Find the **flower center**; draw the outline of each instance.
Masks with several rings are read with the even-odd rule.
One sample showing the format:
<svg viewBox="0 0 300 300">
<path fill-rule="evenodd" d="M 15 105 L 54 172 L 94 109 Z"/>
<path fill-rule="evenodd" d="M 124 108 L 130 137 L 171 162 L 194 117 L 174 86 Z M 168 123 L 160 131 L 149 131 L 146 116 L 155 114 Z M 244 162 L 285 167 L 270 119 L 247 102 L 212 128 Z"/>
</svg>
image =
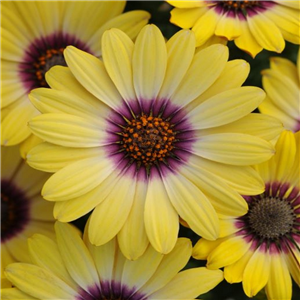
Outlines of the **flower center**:
<svg viewBox="0 0 300 300">
<path fill-rule="evenodd" d="M 48 85 L 45 80 L 45 73 L 52 67 L 56 65 L 67 66 L 63 54 L 64 48 L 59 48 L 61 49 L 49 49 L 38 58 L 36 63 L 33 64 L 33 65 L 35 69 L 35 73 L 37 80 L 39 83 L 40 87 L 48 87 Z"/>
<path fill-rule="evenodd" d="M 29 222 L 29 209 L 28 200 L 24 192 L 17 188 L 14 184 L 7 180 L 3 179 L 1 181 L 1 241 L 2 243 L 10 239 L 16 235 L 23 230 L 25 225 Z"/>
<path fill-rule="evenodd" d="M 64 49 L 69 45 L 72 45 L 84 51 L 91 53 L 90 49 L 82 42 L 75 36 L 60 32 L 57 32 L 50 35 L 41 37 L 41 38 L 33 40 L 31 44 L 27 48 L 21 63 L 19 65 L 19 74 L 23 83 L 24 87 L 30 92 L 33 88 L 44 87 L 49 87 L 45 79 L 45 73 L 52 67 L 56 65 L 66 66 L 66 63 L 63 54 Z"/>
<path fill-rule="evenodd" d="M 123 147 L 130 157 L 136 161 L 140 165 L 142 164 L 147 167 L 162 161 L 170 155 L 173 148 L 176 134 L 172 129 L 173 126 L 167 121 L 159 117 L 148 116 L 144 114 L 128 122 L 122 133 L 122 140 L 121 142 Z"/>
<path fill-rule="evenodd" d="M 290 232 L 296 219 L 296 216 L 293 209 L 289 202 L 284 199 L 277 197 L 267 197 L 252 202 L 249 206 L 248 221 L 249 226 L 256 234 L 262 238 L 269 239 L 276 239 Z"/>
<path fill-rule="evenodd" d="M 249 7 L 257 6 L 259 1 L 250 1 L 244 0 L 246 1 L 221 1 L 224 8 L 237 10 L 241 9 L 251 8 Z"/>
</svg>

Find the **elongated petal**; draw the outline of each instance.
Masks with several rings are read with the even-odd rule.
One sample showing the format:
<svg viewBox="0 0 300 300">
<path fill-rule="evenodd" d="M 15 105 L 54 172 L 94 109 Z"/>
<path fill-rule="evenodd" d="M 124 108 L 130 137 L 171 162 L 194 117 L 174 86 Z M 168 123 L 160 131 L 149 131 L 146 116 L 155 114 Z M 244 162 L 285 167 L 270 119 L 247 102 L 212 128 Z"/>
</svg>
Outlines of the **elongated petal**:
<svg viewBox="0 0 300 300">
<path fill-rule="evenodd" d="M 250 69 L 250 65 L 246 61 L 237 59 L 236 60 L 228 61 L 226 64 L 224 69 L 220 75 L 211 86 L 194 100 L 186 109 L 189 111 L 196 107 L 205 100 L 210 98 L 225 91 L 236 88 L 240 87 L 244 82 L 249 74 Z"/>
<path fill-rule="evenodd" d="M 291 299 L 292 295 L 292 284 L 291 277 L 289 273 L 288 268 L 284 259 L 282 255 L 274 254 L 270 253 L 271 257 L 271 261 L 270 276 L 268 282 L 266 286 L 266 293 L 269 299 Z"/>
<path fill-rule="evenodd" d="M 22 300 L 34 300 L 38 298 L 36 298 L 31 296 L 23 292 L 16 288 L 4 288 L 3 284 L 2 286 L 1 293 L 1 299 L 6 300 L 17 300 L 15 299 Z"/>
<path fill-rule="evenodd" d="M 185 75 L 182 80 L 180 84 L 171 97 L 172 102 L 177 105 L 182 106 L 186 105 L 196 98 L 208 88 L 212 85 L 212 84 L 218 77 L 221 73 L 225 67 L 228 57 L 228 48 L 222 45 L 218 44 L 209 47 L 200 51 L 195 55 L 190 67 Z"/>
<path fill-rule="evenodd" d="M 7 277 L 15 286 L 19 287 L 22 291 L 39 299 L 73 299 L 76 297 L 77 293 L 63 281 L 57 277 L 53 275 L 53 273 L 42 268 L 37 266 L 23 263 L 15 263 L 7 267 L 5 273 Z M 31 284 L 34 282 L 34 285 Z"/>
<path fill-rule="evenodd" d="M 205 268 L 194 268 L 179 273 L 165 286 L 161 289 L 151 295 L 147 298 L 152 300 L 157 299 L 192 299 L 196 297 L 200 294 L 206 293 L 213 288 L 219 283 L 223 280 L 223 272 L 220 270 L 209 270 Z"/>
<path fill-rule="evenodd" d="M 257 41 L 259 45 L 266 49 L 270 51 L 275 51 L 281 53 L 285 46 L 285 42 L 281 33 L 278 27 L 269 19 L 264 15 L 264 14 L 260 13 L 247 18 L 250 30 L 253 35 Z"/>
<path fill-rule="evenodd" d="M 84 289 L 95 284 L 99 284 L 99 279 L 94 262 L 91 255 L 80 236 L 74 230 L 71 225 L 58 222 L 56 222 L 55 227 L 56 234 L 58 247 L 60 253 L 66 267 L 73 280 L 80 286 Z"/>
<path fill-rule="evenodd" d="M 180 174 L 169 174 L 163 178 L 167 193 L 173 205 L 180 216 L 187 222 L 191 229 L 201 236 L 207 239 L 212 240 L 217 239 L 219 232 L 219 224 L 217 215 L 213 207 L 209 201 L 199 188 L 189 180 Z"/>
<path fill-rule="evenodd" d="M 268 160 L 274 153 L 274 148 L 271 143 L 267 142 L 261 138 L 244 134 L 230 134 L 225 133 L 221 134 L 215 134 L 207 136 L 203 136 L 202 138 L 195 142 L 193 152 L 197 155 L 215 161 L 227 164 L 236 165 L 250 165 Z"/>
<path fill-rule="evenodd" d="M 147 194 L 146 199 L 144 216 L 145 214 L 145 226 L 148 237 L 150 242 L 155 249 L 160 252 L 165 254 L 170 252 L 173 248 L 177 240 L 179 225 L 178 214 L 174 208 L 171 203 L 168 195 L 166 191 L 166 188 L 160 178 L 150 178 L 148 185 Z"/>
<path fill-rule="evenodd" d="M 252 244 L 247 242 L 240 236 L 236 236 L 231 238 L 230 238 L 225 241 L 218 246 L 214 251 L 210 253 L 207 259 L 208 261 L 207 266 L 211 269 L 215 269 L 229 265 L 236 262 L 238 260 L 247 252 L 251 245 Z"/>
<path fill-rule="evenodd" d="M 131 64 L 134 45 L 132 41 L 126 34 L 121 31 L 117 29 L 112 29 L 103 33 L 102 42 L 102 47 L 104 64 L 107 71 L 110 77 L 114 83 L 121 95 L 123 99 L 128 101 L 136 98 L 134 89 L 133 84 L 133 75 L 132 68 Z"/>
<path fill-rule="evenodd" d="M 270 257 L 265 248 L 266 247 L 260 246 L 254 253 L 248 262 L 244 272 L 243 281 L 243 287 L 244 291 L 248 297 L 252 297 L 256 295 L 267 283 L 269 278 L 270 270 Z"/>
<path fill-rule="evenodd" d="M 22 101 L 22 103 L 11 110 L 9 112 L 7 115 L 5 115 L 1 123 L 1 145 L 10 146 L 15 145 L 20 143 L 30 136 L 31 132 L 27 125 L 28 121 L 32 118 L 38 115 L 39 113 L 34 107 L 27 99 L 27 95 L 25 95 L 26 99 L 25 101 Z"/>
<path fill-rule="evenodd" d="M 146 25 L 141 31 L 136 40 L 132 61 L 133 74 L 134 86 L 138 99 L 147 101 L 156 98 L 162 85 L 167 67 L 167 54 L 165 41 L 159 29 L 154 25 Z"/>
<path fill-rule="evenodd" d="M 219 36 L 226 37 L 229 41 L 234 39 L 241 35 L 242 31 L 240 27 L 240 24 L 239 17 L 235 15 L 230 11 L 226 12 L 228 13 L 223 14 L 219 21 L 215 30 L 215 35 Z"/>
<path fill-rule="evenodd" d="M 175 246 L 172 251 L 168 255 L 164 255 L 160 263 L 152 277 L 147 282 L 140 290 L 144 294 L 148 295 L 158 290 L 164 286 L 185 266 L 189 259 L 191 255 L 192 247 L 191 241 L 186 238 L 179 238 Z"/>
<path fill-rule="evenodd" d="M 96 98 L 88 99 L 90 98 L 82 98 L 69 92 L 61 91 L 56 90 L 47 88 L 40 88 L 32 91 L 29 95 L 29 97 L 33 105 L 42 113 L 61 113 L 70 114 L 81 117 L 89 119 L 94 119 L 98 120 L 99 116 L 103 116 L 109 112 L 108 108 Z"/>
<path fill-rule="evenodd" d="M 259 43 L 256 39 L 255 35 L 251 33 L 248 22 L 246 20 L 242 20 L 240 23 L 242 34 L 234 40 L 234 42 L 238 48 L 239 48 L 247 52 L 254 58 L 255 58 L 257 54 L 263 50 L 263 46 L 259 44 Z"/>
<path fill-rule="evenodd" d="M 299 118 L 299 110 L 295 109 L 299 106 L 299 87 L 290 79 L 285 77 L 283 81 L 281 72 L 276 71 L 271 69 L 262 71 L 263 77 L 263 85 L 269 97 L 278 108 L 283 111 L 291 117 L 295 119 Z"/>
<path fill-rule="evenodd" d="M 182 28 L 187 29 L 193 27 L 196 22 L 206 10 L 202 8 L 187 8 L 183 9 L 179 8 L 173 8 L 170 13 L 171 15 L 170 22 Z"/>
<path fill-rule="evenodd" d="M 29 123 L 30 128 L 35 135 L 51 143 L 67 147 L 93 147 L 107 144 L 110 142 L 105 140 L 106 136 L 103 126 L 103 122 L 92 120 L 90 120 L 72 115 L 57 113 L 51 113 L 38 116 L 32 119 Z"/>
<path fill-rule="evenodd" d="M 131 209 L 134 198 L 136 186 L 136 178 L 132 178 L 120 175 L 121 177 L 117 184 L 110 192 L 102 203 L 99 204 L 94 210 L 90 220 L 89 227 L 89 238 L 92 244 L 101 245 L 107 242 L 117 235 L 117 234 L 123 226 L 128 216 Z"/>
<path fill-rule="evenodd" d="M 45 142 L 38 145 L 31 150 L 28 154 L 26 158 L 29 165 L 34 168 L 46 172 L 50 172 L 54 173 L 72 163 L 84 159 L 99 156 L 103 154 L 102 150 L 96 147 L 90 148 L 79 148 L 63 147 Z"/>
<path fill-rule="evenodd" d="M 242 282 L 244 274 L 245 269 L 249 261 L 253 254 L 253 252 L 251 251 L 247 251 L 241 258 L 234 263 L 229 265 L 224 268 L 224 276 L 227 282 L 231 283 L 235 283 Z"/>
<path fill-rule="evenodd" d="M 121 283 L 126 284 L 129 286 L 135 286 L 137 290 L 146 283 L 149 279 L 155 272 L 160 263 L 163 258 L 163 255 L 157 252 L 153 247 L 149 245 L 149 246 L 143 255 L 138 260 L 134 261 L 126 260 L 123 270 Z"/>
<path fill-rule="evenodd" d="M 33 263 L 40 267 L 48 270 L 54 273 L 54 275 L 61 279 L 65 282 L 71 287 L 76 290 L 77 289 L 77 285 L 73 280 L 65 267 L 64 263 L 59 251 L 56 243 L 51 239 L 45 236 L 39 234 L 35 234 L 34 236 L 28 239 L 28 246 L 30 253 L 31 258 Z"/>
<path fill-rule="evenodd" d="M 192 254 L 193 258 L 201 260 L 206 260 L 209 254 L 213 252 L 215 248 L 219 246 L 225 239 L 223 238 L 218 238 L 217 240 L 211 241 L 202 238 L 198 240 L 193 249 L 193 253 Z"/>
<path fill-rule="evenodd" d="M 52 201 L 62 201 L 71 199 L 83 195 L 91 190 L 101 183 L 105 179 L 110 175 L 115 168 L 111 162 L 101 157 L 93 157 L 82 160 L 76 162 L 62 169 L 53 175 L 45 184 L 42 191 L 42 194 L 45 199 Z"/>
<path fill-rule="evenodd" d="M 196 172 L 192 166 L 191 168 L 187 166 L 180 171 L 190 180 L 201 189 L 202 192 L 206 195 L 213 206 L 216 210 L 217 213 L 228 216 L 239 216 L 244 215 L 247 211 L 248 206 L 246 202 L 237 192 L 232 189 L 224 182 L 212 173 L 200 167 Z"/>
<path fill-rule="evenodd" d="M 140 181 L 137 181 L 136 189 L 132 207 L 127 219 L 124 225 L 120 231 L 118 235 L 118 241 L 120 249 L 127 259 L 134 260 L 142 255 L 146 249 L 149 243 L 145 228 L 144 219 L 145 200 L 146 200 L 147 185 Z"/>
<path fill-rule="evenodd" d="M 172 95 L 174 91 L 177 87 L 181 81 L 188 69 L 192 61 L 194 55 L 195 49 L 195 39 L 194 35 L 191 31 L 187 30 L 181 30 L 173 36 L 171 38 L 167 43 L 167 53 L 168 57 L 167 66 L 166 72 L 162 87 L 159 93 L 159 98 L 168 99 L 170 95 Z"/>
<path fill-rule="evenodd" d="M 265 97 L 265 93 L 261 89 L 254 87 L 241 87 L 218 94 L 206 100 L 189 113 L 188 117 L 192 124 L 194 129 L 202 129 L 220 126 L 237 120 L 247 115 L 255 109 L 262 102 Z"/>
<path fill-rule="evenodd" d="M 81 85 L 97 98 L 99 99 L 112 108 L 116 108 L 122 104 L 121 96 L 107 73 L 103 64 L 99 59 L 72 46 L 68 46 L 64 52 L 64 56 L 69 68 Z"/>
</svg>

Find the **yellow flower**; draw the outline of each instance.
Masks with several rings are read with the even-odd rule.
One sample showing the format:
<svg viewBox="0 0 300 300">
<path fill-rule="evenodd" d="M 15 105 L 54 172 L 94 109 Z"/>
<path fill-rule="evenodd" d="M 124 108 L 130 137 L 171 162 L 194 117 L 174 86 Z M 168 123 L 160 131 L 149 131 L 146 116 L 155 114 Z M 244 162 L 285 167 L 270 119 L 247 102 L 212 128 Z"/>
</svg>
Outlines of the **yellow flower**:
<svg viewBox="0 0 300 300">
<path fill-rule="evenodd" d="M 103 53 L 103 62 L 95 57 L 74 47 L 67 47 L 64 54 L 69 67 L 54 67 L 45 76 L 52 89 L 36 89 L 31 92 L 30 100 L 43 114 L 31 120 L 29 125 L 35 135 L 46 141 L 33 149 L 28 155 L 28 162 L 35 168 L 48 172 L 55 172 L 42 189 L 44 199 L 55 202 L 54 216 L 63 222 L 69 222 L 93 210 L 89 227 L 89 236 L 93 244 L 102 245 L 118 234 L 120 247 L 127 258 L 136 259 L 146 250 L 149 241 L 158 252 L 167 253 L 175 246 L 179 227 L 178 214 L 182 217 L 196 233 L 209 239 L 217 239 L 219 232 L 218 214 L 236 216 L 245 214 L 248 206 L 238 192 L 256 194 L 263 191 L 263 181 L 249 165 L 268 160 L 274 154 L 274 148 L 268 141 L 278 136 L 282 129 L 280 122 L 270 117 L 250 113 L 261 103 L 265 95 L 261 89 L 254 87 L 240 87 L 249 73 L 248 63 L 240 60 L 228 62 L 228 48 L 222 45 L 214 45 L 195 54 L 195 36 L 190 30 L 182 30 L 166 43 L 159 29 L 152 24 L 142 29 L 135 43 L 124 33 L 116 28 L 104 33 L 102 41 Z"/>
<path fill-rule="evenodd" d="M 277 118 L 281 121 L 286 129 L 296 132 L 300 130 L 300 50 L 298 51 L 297 67 L 290 61 L 284 58 L 276 57 L 271 58 L 271 69 L 267 69 L 262 72 L 263 76 L 262 83 L 267 95 L 266 99 L 261 104 L 259 107 L 260 112 Z"/>
<path fill-rule="evenodd" d="M 50 177 L 45 173 L 35 170 L 28 166 L 20 156 L 18 147 L 1 147 L 1 240 L 1 278 L 3 278 L 3 269 L 10 263 L 17 261 L 30 262 L 27 246 L 27 238 L 36 233 L 41 233 L 46 234 L 51 237 L 54 236 L 53 228 L 54 220 L 52 213 L 53 209 L 53 204 L 42 199 L 40 193 L 43 183 Z"/>
<path fill-rule="evenodd" d="M 280 53 L 282 52 L 285 46 L 285 40 L 295 44 L 300 44 L 300 10 L 299 1 L 283 1 L 281 0 L 273 1 L 178 1 L 166 1 L 175 7 L 171 12 L 171 17 L 170 21 L 182 28 L 192 28 L 196 35 L 197 42 L 197 46 L 200 46 L 222 41 L 224 38 L 230 41 L 234 40 L 236 46 L 245 51 L 254 57 L 263 49 Z"/>
<path fill-rule="evenodd" d="M 119 1 L 115 2 L 109 1 L 2 1 L 1 6 L 1 82 L 1 94 L 2 132 L 1 145 L 9 146 L 18 144 L 29 138 L 28 145 L 23 145 L 22 153 L 26 153 L 31 144 L 37 144 L 30 134 L 27 123 L 32 117 L 38 115 L 38 111 L 33 107 L 27 96 L 31 89 L 39 87 L 48 87 L 45 78 L 45 74 L 53 65 L 66 65 L 63 55 L 64 48 L 69 44 L 100 57 L 101 55 L 100 49 L 101 37 L 105 29 L 115 27 L 124 30 L 131 38 L 135 38 L 140 29 L 148 22 L 150 15 L 144 11 L 134 11 L 122 14 L 126 1 Z"/>
<path fill-rule="evenodd" d="M 265 181 L 265 192 L 255 196 L 244 196 L 249 206 L 249 211 L 245 216 L 237 218 L 229 218 L 221 222 L 221 234 L 219 239 L 212 242 L 201 238 L 195 246 L 193 256 L 198 259 L 207 259 L 207 268 L 214 269 L 224 267 L 224 275 L 226 280 L 231 283 L 242 282 L 245 293 L 249 297 L 254 297 L 264 286 L 269 300 L 292 298 L 292 286 L 291 275 L 299 287 L 300 285 L 300 199 L 299 167 L 300 163 L 300 131 L 295 134 L 289 131 L 285 131 L 281 135 L 276 145 L 276 153 L 270 161 L 255 166 Z"/>
<path fill-rule="evenodd" d="M 116 238 L 102 246 L 94 246 L 89 243 L 86 234 L 83 240 L 77 230 L 70 225 L 57 222 L 55 226 L 56 234 L 56 242 L 42 235 L 35 235 L 29 239 L 29 246 L 32 264 L 16 263 L 9 265 L 4 273 L 16 288 L 1 289 L 1 299 L 73 299 L 77 300 L 114 299 L 147 300 L 170 299 L 192 299 L 203 293 L 207 292 L 223 280 L 223 273 L 219 270 L 209 270 L 203 267 L 190 269 L 179 272 L 189 260 L 192 250 L 191 242 L 185 238 L 178 239 L 172 252 L 164 256 L 158 253 L 150 246 L 138 260 L 134 261 L 127 260 L 121 253 Z"/>
</svg>

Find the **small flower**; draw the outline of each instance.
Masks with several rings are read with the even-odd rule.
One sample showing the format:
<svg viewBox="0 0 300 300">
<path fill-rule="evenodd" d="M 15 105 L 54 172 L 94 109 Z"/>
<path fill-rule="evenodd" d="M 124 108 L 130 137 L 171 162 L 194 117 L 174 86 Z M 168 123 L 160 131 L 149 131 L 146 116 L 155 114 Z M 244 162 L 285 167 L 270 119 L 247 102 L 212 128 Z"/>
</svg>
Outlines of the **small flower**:
<svg viewBox="0 0 300 300">
<path fill-rule="evenodd" d="M 281 53 L 285 47 L 285 40 L 295 44 L 300 44 L 300 20 L 299 1 L 211 1 L 178 1 L 166 1 L 175 7 L 171 12 L 171 22 L 183 28 L 192 28 L 196 35 L 197 41 L 197 46 L 213 43 L 218 39 L 234 40 L 237 47 L 247 52 L 253 57 L 264 49 Z"/>
<path fill-rule="evenodd" d="M 55 202 L 54 214 L 60 221 L 69 222 L 93 210 L 89 227 L 89 236 L 93 244 L 102 245 L 118 234 L 120 247 L 127 258 L 135 259 L 143 253 L 149 242 L 158 252 L 169 253 L 176 243 L 179 226 L 178 215 L 182 217 L 196 233 L 209 239 L 217 239 L 219 231 L 218 214 L 234 216 L 246 214 L 247 206 L 243 198 L 234 189 L 252 194 L 263 191 L 263 182 L 249 165 L 269 159 L 274 153 L 273 147 L 267 140 L 274 138 L 281 132 L 280 122 L 268 116 L 249 115 L 262 101 L 265 95 L 261 89 L 254 87 L 240 87 L 249 71 L 247 63 L 239 60 L 228 62 L 228 48 L 222 45 L 214 45 L 195 54 L 195 35 L 189 30 L 182 30 L 166 43 L 159 29 L 152 24 L 143 28 L 134 44 L 126 34 L 117 29 L 112 29 L 104 33 L 102 42 L 103 50 L 103 62 L 91 55 L 73 47 L 67 47 L 65 54 L 68 67 L 54 67 L 45 76 L 52 89 L 36 89 L 29 95 L 32 102 L 43 114 L 30 121 L 30 127 L 35 135 L 46 141 L 33 149 L 28 155 L 28 162 L 34 167 L 47 172 L 56 172 L 43 187 L 42 193 L 45 199 Z"/>
<path fill-rule="evenodd" d="M 300 287 L 300 198 L 299 167 L 300 131 L 295 134 L 289 131 L 285 131 L 281 135 L 276 145 L 276 153 L 270 161 L 255 166 L 264 179 L 265 183 L 265 192 L 255 196 L 244 196 L 249 206 L 249 211 L 245 216 L 236 218 L 229 218 L 221 222 L 222 231 L 219 239 L 212 242 L 201 238 L 195 246 L 193 256 L 198 259 L 207 259 L 207 267 L 213 270 L 224 266 L 224 275 L 226 280 L 231 283 L 242 282 L 245 293 L 249 297 L 253 297 L 264 287 L 269 300 L 278 299 L 292 299 L 292 287 L 291 276 Z"/>
<path fill-rule="evenodd" d="M 28 143 L 21 148 L 22 153 L 26 153 L 32 144 L 36 144 L 26 123 L 33 117 L 39 114 L 29 101 L 28 94 L 33 88 L 42 87 L 49 87 L 45 79 L 45 73 L 54 65 L 66 65 L 63 52 L 66 46 L 71 45 L 100 57 L 101 55 L 100 49 L 101 37 L 105 29 L 116 27 L 124 30 L 131 38 L 135 38 L 140 29 L 148 22 L 150 15 L 144 11 L 134 11 L 122 14 L 126 1 L 41 1 L 3 1 L 1 5 L 1 71 L 2 89 L 1 94 L 2 132 L 1 145 L 9 146 L 18 144 L 29 138 Z"/>
<path fill-rule="evenodd" d="M 1 240 L 1 270 L 11 262 L 19 261 L 30 262 L 27 246 L 27 238 L 36 233 L 41 233 L 46 234 L 51 237 L 54 236 L 53 227 L 54 219 L 52 214 L 53 208 L 53 204 L 43 200 L 40 193 L 44 181 L 50 177 L 45 173 L 35 170 L 28 166 L 20 156 L 18 147 L 1 147 Z"/>
<path fill-rule="evenodd" d="M 262 83 L 267 95 L 266 99 L 261 104 L 259 107 L 260 112 L 277 118 L 281 121 L 286 129 L 296 132 L 300 130 L 300 50 L 299 48 L 297 63 L 297 67 L 290 61 L 284 58 L 276 57 L 271 58 L 271 62 L 270 69 L 265 70 L 262 72 L 263 76 Z"/>
<path fill-rule="evenodd" d="M 55 241 L 42 235 L 35 235 L 29 239 L 29 246 L 32 264 L 16 263 L 9 265 L 4 273 L 16 288 L 1 289 L 3 299 L 56 299 L 91 300 L 105 299 L 128 300 L 175 299 L 192 299 L 203 293 L 207 292 L 223 280 L 223 273 L 219 270 L 209 270 L 203 267 L 191 269 L 179 272 L 187 263 L 190 257 L 192 250 L 191 242 L 185 238 L 179 238 L 173 250 L 165 256 L 158 253 L 150 246 L 138 260 L 134 261 L 127 260 L 122 254 L 118 245 L 117 238 L 102 246 L 92 246 L 84 235 L 84 241 L 72 225 L 56 222 L 55 227 L 57 240 Z"/>
</svg>

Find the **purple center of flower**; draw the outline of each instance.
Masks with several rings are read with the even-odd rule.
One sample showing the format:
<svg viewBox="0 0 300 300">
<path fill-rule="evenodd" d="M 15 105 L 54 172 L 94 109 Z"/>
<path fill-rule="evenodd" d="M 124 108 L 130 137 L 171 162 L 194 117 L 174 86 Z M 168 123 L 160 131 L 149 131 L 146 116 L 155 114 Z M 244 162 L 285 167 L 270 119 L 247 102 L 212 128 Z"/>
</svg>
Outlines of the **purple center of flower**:
<svg viewBox="0 0 300 300">
<path fill-rule="evenodd" d="M 21 232 L 25 227 L 29 220 L 30 216 L 29 207 L 29 203 L 25 193 L 12 183 L 8 180 L 2 179 L 1 182 L 1 244 L 12 238 Z"/>
<path fill-rule="evenodd" d="M 231 17 L 235 17 L 236 15 L 243 18 L 247 16 L 247 15 L 251 16 L 258 13 L 259 12 L 261 12 L 275 4 L 273 1 L 249 1 L 245 0 L 247 1 L 213 1 L 216 3 L 215 8 L 218 13 L 224 15 L 222 14 L 227 14 L 227 16 Z"/>
<path fill-rule="evenodd" d="M 100 286 L 96 284 L 90 287 L 86 290 L 80 289 L 78 296 L 76 296 L 75 300 L 147 300 L 147 297 L 139 292 L 134 288 L 130 288 L 124 284 L 118 282 L 112 281 L 107 281 L 103 282 L 102 281 Z"/>
<path fill-rule="evenodd" d="M 169 171 L 176 171 L 179 165 L 187 161 L 193 142 L 194 136 L 194 132 L 187 120 L 186 115 L 182 108 L 176 107 L 169 102 L 170 101 L 153 101 L 152 104 L 146 103 L 135 102 L 125 105 L 117 112 L 112 113 L 107 119 L 108 123 L 108 131 L 111 143 L 108 147 L 109 156 L 113 159 L 120 169 L 124 170 L 129 169 L 139 173 L 141 178 L 144 178 L 158 173 L 162 175 Z"/>
<path fill-rule="evenodd" d="M 19 65 L 19 74 L 24 85 L 28 92 L 33 88 L 44 87 L 49 87 L 45 79 L 45 73 L 52 67 L 56 65 L 66 66 L 66 63 L 63 54 L 64 49 L 69 45 L 72 45 L 80 49 L 91 53 L 88 47 L 74 36 L 60 32 L 44 37 L 42 37 L 33 41 L 28 47 L 22 61 Z"/>
<path fill-rule="evenodd" d="M 255 233 L 257 235 L 264 239 L 276 239 L 288 233 L 292 230 L 296 217 L 293 208 L 287 200 L 281 199 L 277 197 L 267 197 L 259 200 L 255 199 L 251 203 L 249 207 L 248 220 L 249 226 Z"/>
<path fill-rule="evenodd" d="M 296 188 L 292 188 L 287 184 L 276 183 L 266 184 L 266 189 L 263 194 L 255 196 L 244 196 L 249 206 L 249 212 L 244 216 L 239 218 L 235 224 L 241 230 L 236 234 L 241 234 L 248 241 L 254 241 L 253 246 L 254 248 L 263 243 L 264 243 L 269 247 L 286 250 L 286 244 L 293 248 L 293 244 L 300 241 L 300 191 Z"/>
</svg>

